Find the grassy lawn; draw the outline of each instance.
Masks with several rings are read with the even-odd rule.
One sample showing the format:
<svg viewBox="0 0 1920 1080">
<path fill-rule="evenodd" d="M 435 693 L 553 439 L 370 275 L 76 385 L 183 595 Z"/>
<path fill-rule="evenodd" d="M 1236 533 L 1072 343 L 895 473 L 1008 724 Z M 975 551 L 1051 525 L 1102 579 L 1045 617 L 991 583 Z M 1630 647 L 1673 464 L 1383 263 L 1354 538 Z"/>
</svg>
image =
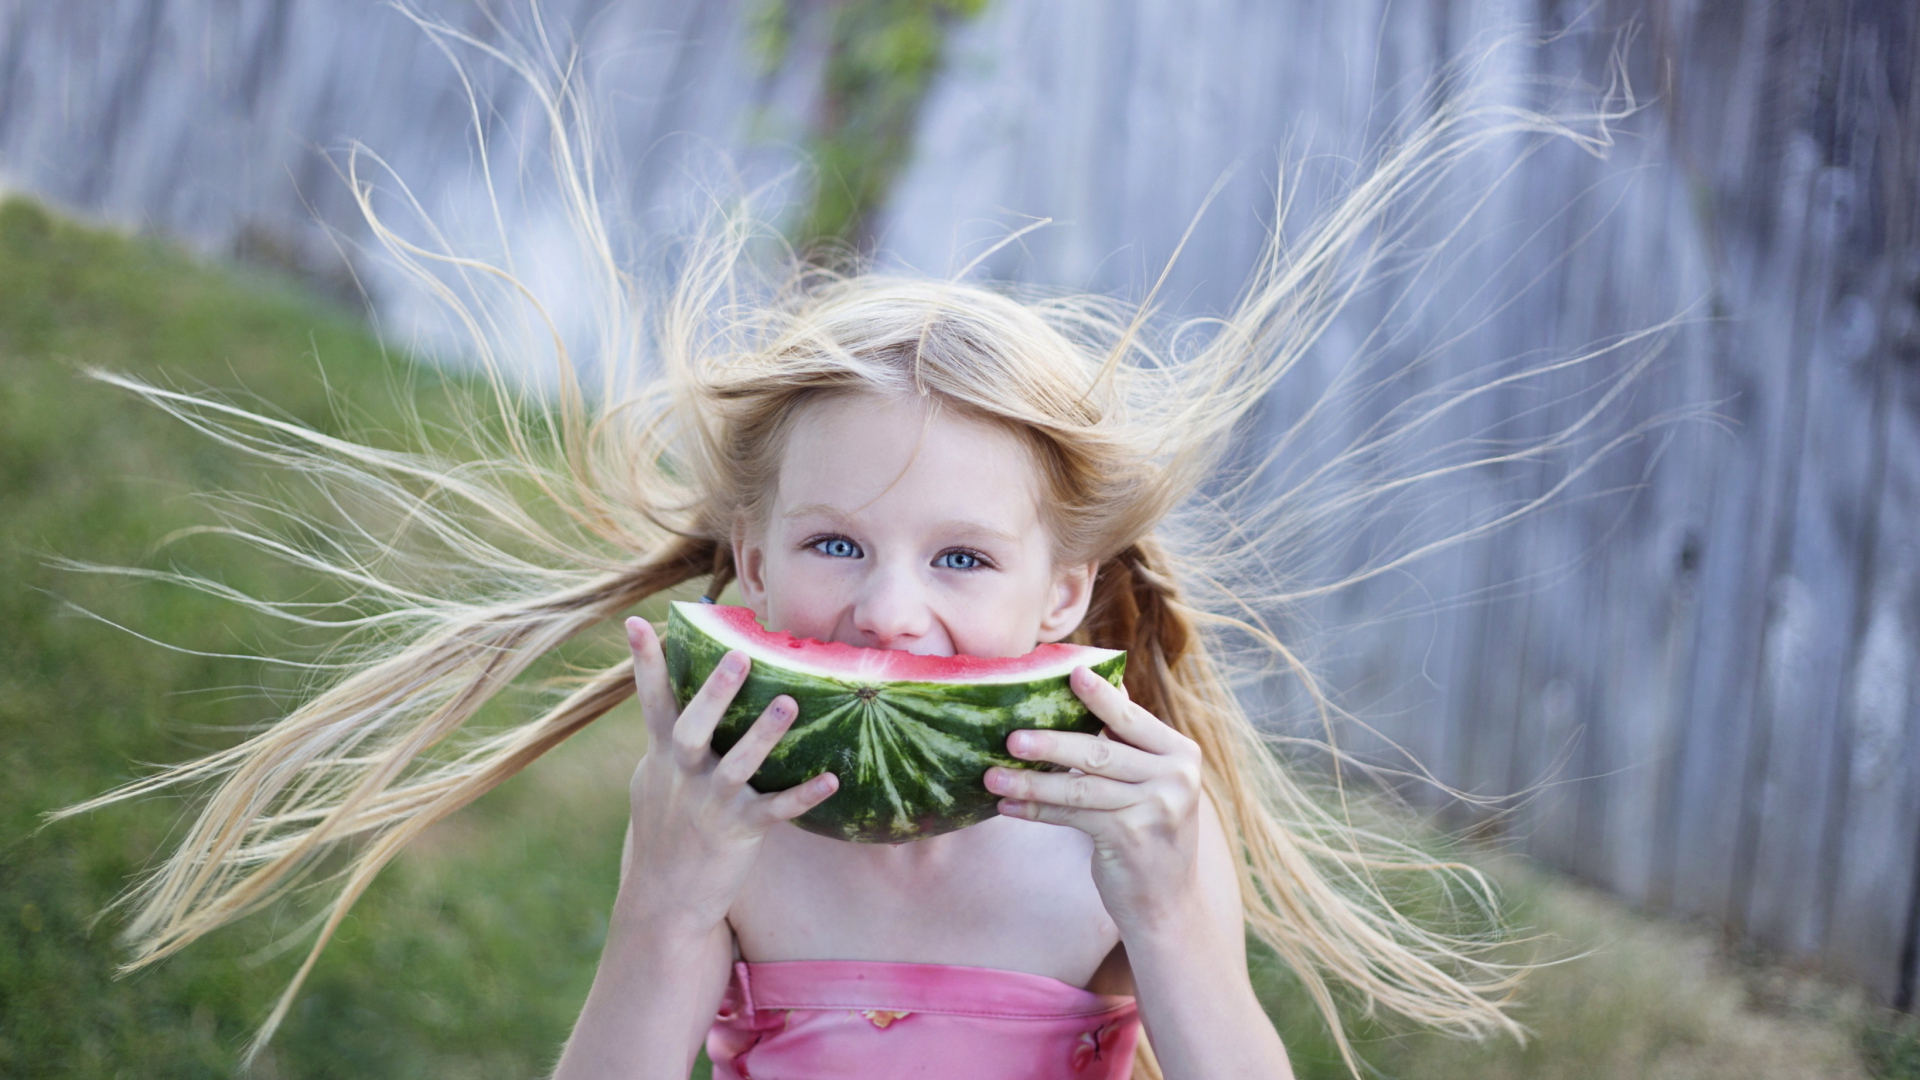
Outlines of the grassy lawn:
<svg viewBox="0 0 1920 1080">
<path fill-rule="evenodd" d="M 1371 1033 L 1365 1053 L 1384 1076 L 1424 1080 L 1752 1080 L 1756 1078 L 1819 1078 L 1825 1080 L 1920 1077 L 1888 1053 L 1862 1055 L 1862 1042 L 1877 1040 L 1889 1049 L 1913 1043 L 1912 1025 L 1866 1007 L 1853 994 L 1773 966 L 1729 960 L 1713 932 L 1635 916 L 1610 898 L 1516 860 L 1489 859 L 1488 868 L 1505 888 L 1517 924 L 1545 936 L 1538 954 L 1571 958 L 1536 971 L 1524 985 L 1517 1015 L 1533 1034 L 1525 1047 L 1506 1040 L 1483 1045 L 1433 1036 Z M 1315 1044 L 1311 1030 L 1292 1039 L 1296 1055 Z M 1308 1064 L 1301 1075 L 1329 1078 L 1337 1074 L 1323 1065 Z"/>
<path fill-rule="evenodd" d="M 291 688 L 284 674 L 256 663 L 171 653 L 64 610 L 63 598 L 172 644 L 206 652 L 259 652 L 271 629 L 227 606 L 181 590 L 54 571 L 46 555 L 137 565 L 190 564 L 235 584 L 285 596 L 309 584 L 285 569 L 232 545 L 197 541 L 154 550 L 170 531 L 208 520 L 188 491 L 259 488 L 266 478 L 157 411 L 77 376 L 82 364 L 257 394 L 294 417 L 332 429 L 342 425 L 321 376 L 356 409 L 356 426 L 380 423 L 395 379 L 414 378 L 431 401 L 436 380 L 392 364 L 353 315 L 321 305 L 281 279 L 209 268 L 160 243 L 75 227 L 16 200 L 0 208 L 0 650 L 0 1076 L 224 1077 L 299 956 L 257 956 L 298 922 L 258 918 L 153 969 L 116 980 L 115 918 L 90 922 L 175 829 L 181 803 L 159 799 L 34 831 L 38 815 L 134 776 L 139 763 L 180 760 L 274 714 L 271 696 Z M 534 776 L 504 788 L 377 886 L 323 962 L 261 1071 L 298 1077 L 535 1076 L 549 1063 L 590 980 L 616 873 L 620 802 L 617 778 L 581 799 L 568 771 L 638 752 L 620 739 L 638 720 L 618 714 Z"/>
<path fill-rule="evenodd" d="M 178 761 L 269 717 L 294 685 L 283 673 L 253 662 L 173 653 L 68 611 L 68 600 L 165 642 L 211 654 L 271 650 L 272 629 L 228 606 L 177 589 L 53 571 L 48 555 L 153 567 L 179 561 L 246 588 L 287 596 L 311 583 L 247 551 L 203 539 L 158 547 L 172 531 L 208 520 L 187 496 L 191 491 L 260 489 L 270 479 L 153 410 L 78 376 L 82 364 L 259 395 L 293 417 L 337 431 L 346 401 L 357 429 L 392 421 L 393 383 L 409 380 L 430 405 L 442 383 L 383 354 L 358 320 L 271 276 L 206 266 L 165 244 L 72 225 L 17 200 L 0 206 L 0 807 L 0 1074 L 9 1077 L 224 1077 L 299 958 L 271 947 L 300 926 L 298 913 L 256 918 L 134 977 L 116 978 L 116 918 L 93 919 L 178 827 L 179 800 L 152 800 L 36 831 L 39 815 L 135 776 L 142 762 Z M 286 1077 L 535 1077 L 549 1065 L 589 983 L 614 885 L 626 776 L 640 750 L 638 715 L 625 707 L 426 839 L 375 886 L 326 956 L 258 1073 Z M 1384 1075 L 1429 1078 L 1920 1076 L 1920 1043 L 1911 1030 L 1815 984 L 1726 963 L 1704 936 L 1632 917 L 1597 897 L 1515 864 L 1504 869 L 1525 922 L 1563 936 L 1558 952 L 1602 951 L 1540 973 L 1522 1015 L 1538 1034 L 1530 1046 L 1479 1046 L 1367 1028 L 1366 1054 Z M 1340 1076 L 1309 1008 L 1269 966 L 1261 981 L 1306 1078 Z"/>
</svg>

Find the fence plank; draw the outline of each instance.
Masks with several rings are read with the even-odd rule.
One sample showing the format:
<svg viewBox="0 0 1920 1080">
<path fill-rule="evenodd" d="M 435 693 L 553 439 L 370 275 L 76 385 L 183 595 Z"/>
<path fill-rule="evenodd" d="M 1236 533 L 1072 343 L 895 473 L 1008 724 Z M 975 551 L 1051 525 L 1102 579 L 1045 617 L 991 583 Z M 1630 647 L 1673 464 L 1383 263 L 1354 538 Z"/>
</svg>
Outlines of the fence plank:
<svg viewBox="0 0 1920 1080">
<path fill-rule="evenodd" d="M 1873 539 L 1873 580 L 1865 600 L 1864 629 L 1848 677 L 1844 812 L 1834 829 L 1829 905 L 1822 948 L 1828 967 L 1867 986 L 1882 1000 L 1894 1000 L 1902 974 L 1890 960 L 1900 956 L 1911 929 L 1916 871 L 1916 838 L 1920 835 L 1920 691 L 1916 687 L 1916 637 L 1920 637 L 1920 537 L 1908 528 L 1882 526 Z M 1881 453 L 1886 461 L 1920 461 L 1920 422 L 1907 406 L 1920 404 L 1920 389 L 1910 368 L 1888 372 L 1880 389 Z M 1890 524 L 1920 521 L 1920 480 L 1911 469 L 1886 468 L 1879 479 L 1880 520 Z"/>
</svg>

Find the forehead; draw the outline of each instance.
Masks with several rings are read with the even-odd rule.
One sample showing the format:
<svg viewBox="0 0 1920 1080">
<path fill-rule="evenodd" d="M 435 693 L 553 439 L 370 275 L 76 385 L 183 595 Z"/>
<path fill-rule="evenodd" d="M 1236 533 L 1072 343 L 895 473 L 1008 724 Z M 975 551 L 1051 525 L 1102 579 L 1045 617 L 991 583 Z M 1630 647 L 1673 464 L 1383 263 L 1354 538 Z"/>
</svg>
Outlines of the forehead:
<svg viewBox="0 0 1920 1080">
<path fill-rule="evenodd" d="M 864 394 L 841 396 L 806 404 L 793 423 L 782 458 L 774 508 L 775 516 L 790 516 L 797 511 L 826 512 L 905 523 L 964 522 L 1011 534 L 1022 534 L 1040 528 L 1039 480 L 1031 452 L 1022 439 L 1003 426 L 918 399 L 898 399 Z"/>
</svg>

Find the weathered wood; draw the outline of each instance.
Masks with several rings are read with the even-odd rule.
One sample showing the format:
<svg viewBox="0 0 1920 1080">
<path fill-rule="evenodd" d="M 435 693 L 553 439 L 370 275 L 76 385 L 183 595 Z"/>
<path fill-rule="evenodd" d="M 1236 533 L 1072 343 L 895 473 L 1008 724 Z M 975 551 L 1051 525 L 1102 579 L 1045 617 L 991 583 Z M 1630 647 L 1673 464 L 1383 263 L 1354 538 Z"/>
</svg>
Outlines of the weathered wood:
<svg viewBox="0 0 1920 1080">
<path fill-rule="evenodd" d="M 1908 889 L 1914 876 L 1914 847 L 1907 840 L 1920 832 L 1920 797 L 1910 754 L 1915 645 L 1913 599 L 1920 567 L 1911 537 L 1882 530 L 1881 522 L 1920 510 L 1920 505 L 1892 505 L 1902 496 L 1889 486 L 1888 461 L 1897 440 L 1907 452 L 1920 452 L 1909 420 L 1905 433 L 1894 430 L 1895 406 L 1907 374 L 1881 368 L 1875 381 L 1871 428 L 1876 459 L 1866 478 L 1869 522 L 1862 531 L 1861 576 L 1866 579 L 1838 723 L 1834 724 L 1830 782 L 1839 797 L 1830 811 L 1820 843 L 1820 947 L 1833 967 L 1871 986 L 1881 998 L 1893 999 L 1899 988 L 1899 973 L 1888 965 L 1889 952 L 1896 956 L 1908 933 L 1910 913 L 1884 901 Z"/>
<path fill-rule="evenodd" d="M 1556 508 L 1394 582 L 1373 582 L 1319 613 L 1320 626 L 1358 625 L 1323 651 L 1354 712 L 1464 792 L 1515 795 L 1503 816 L 1473 811 L 1524 849 L 1654 908 L 1711 917 L 1755 942 L 1855 979 L 1886 1001 L 1913 983 L 1920 817 L 1913 674 L 1920 631 L 1920 430 L 1914 378 L 1919 174 L 1915 79 L 1920 13 L 1911 6 L 1828 0 L 1717 0 L 1689 5 L 1616 4 L 1522 54 L 1521 64 L 1551 79 L 1599 81 L 1626 25 L 1628 71 L 1658 98 L 1630 121 L 1606 162 L 1552 148 L 1520 163 L 1503 191 L 1493 185 L 1506 158 L 1460 174 L 1435 217 L 1494 191 L 1444 275 L 1399 283 L 1399 307 L 1377 296 L 1349 314 L 1317 362 L 1331 365 L 1378 329 L 1381 370 L 1423 359 L 1428 386 L 1503 356 L 1558 355 L 1697 307 L 1615 416 L 1630 425 L 1711 401 L 1722 421 L 1665 427 L 1578 480 Z M 896 258 L 937 270 L 968 245 L 954 223 L 990 223 L 1006 212 L 1065 221 L 991 260 L 998 277 L 1136 291 L 1199 203 L 1196 191 L 1238 165 L 1174 272 L 1171 294 L 1186 311 L 1223 310 L 1250 260 L 1271 172 L 1259 154 L 1357 154 L 1445 59 L 1510 25 L 1496 4 L 1358 5 L 1007 0 L 955 49 L 956 65 L 928 103 L 919 159 L 897 194 L 889 233 Z M 1408 449 L 1415 456 L 1476 431 L 1540 438 L 1571 417 L 1593 369 L 1556 378 Z M 1440 495 L 1449 519 L 1393 518 L 1452 527 L 1551 482 L 1549 466 L 1529 476 L 1495 469 Z M 1484 90 L 1513 70 L 1508 56 L 1451 75 Z M 1354 733 L 1343 744 L 1383 751 L 1387 742 Z"/>
<path fill-rule="evenodd" d="M 396 193 L 403 183 L 437 230 L 468 250 L 495 251 L 506 241 L 563 326 L 587 340 L 592 328 L 579 291 L 567 224 L 559 218 L 540 105 L 523 78 L 454 41 L 444 51 L 400 7 L 496 46 L 538 53 L 543 34 L 552 56 L 528 55 L 534 67 L 565 64 L 594 92 L 596 136 L 613 172 L 600 194 L 622 226 L 671 224 L 727 183 L 770 184 L 795 164 L 794 148 L 814 102 L 819 55 L 803 34 L 779 71 L 764 73 L 738 0 L 542 0 L 538 35 L 525 5 L 422 0 L 397 7 L 379 0 L 92 0 L 80 4 L 0 0 L 0 188 L 22 188 L 67 209 L 170 233 L 210 252 L 276 262 L 347 291 L 370 289 L 385 330 L 399 340 L 447 341 L 434 298 L 377 258 L 360 257 L 374 241 L 340 174 L 349 142 L 361 142 L 393 170 L 363 159 L 361 179 L 383 193 L 378 203 L 406 229 L 420 224 Z M 498 204 L 481 188 L 481 166 L 490 167 Z M 488 139 L 484 156 L 474 138 L 477 121 Z"/>
</svg>

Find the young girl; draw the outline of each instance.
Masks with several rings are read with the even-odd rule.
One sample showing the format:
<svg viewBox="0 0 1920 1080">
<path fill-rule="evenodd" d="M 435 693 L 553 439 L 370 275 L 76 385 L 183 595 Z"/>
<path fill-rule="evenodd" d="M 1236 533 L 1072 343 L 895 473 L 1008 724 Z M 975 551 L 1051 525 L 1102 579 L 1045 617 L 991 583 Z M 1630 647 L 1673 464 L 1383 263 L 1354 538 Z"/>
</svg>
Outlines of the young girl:
<svg viewBox="0 0 1920 1080">
<path fill-rule="evenodd" d="M 879 1076 L 914 1062 L 920 1075 L 1126 1076 L 1134 1040 L 1133 986 L 1165 1067 L 1175 1076 L 1285 1076 L 1286 1060 L 1247 979 L 1240 894 L 1227 834 L 1203 789 L 1200 747 L 1083 667 L 1070 682 L 1113 737 L 1025 731 L 1008 739 L 1011 754 L 1079 769 L 1079 775 L 990 769 L 983 782 L 1003 798 L 1000 820 L 914 843 L 870 846 L 824 838 L 786 823 L 836 791 L 832 773 L 785 792 L 757 794 L 745 782 L 798 712 L 783 695 L 723 760 L 707 744 L 747 665 L 735 652 L 677 718 L 657 636 L 637 617 L 627 622 L 651 748 L 633 778 L 633 836 L 601 970 L 558 1077 L 684 1077 L 703 1035 L 720 1075 Z M 1043 412 L 1072 402 L 1081 368 L 1019 307 L 970 290 L 864 282 L 820 302 L 815 331 L 864 364 L 817 357 L 806 372 L 739 388 L 764 430 L 731 432 L 743 475 L 716 478 L 740 503 L 726 506 L 741 593 L 766 625 L 820 640 L 937 655 L 1015 656 L 1079 630 L 1094 598 L 1095 553 L 1142 562 L 1133 537 L 1112 538 L 1111 468 L 1083 438 L 1049 436 L 1028 417 L 1071 433 L 1074 419 Z M 1014 344 L 1054 344 L 1050 360 L 1010 351 Z"/>
<path fill-rule="evenodd" d="M 751 232 L 732 216 L 686 253 L 665 303 L 647 306 L 614 264 L 589 184 L 569 187 L 609 317 L 597 394 L 583 392 L 561 348 L 556 386 L 534 404 L 509 391 L 487 313 L 459 307 L 493 382 L 464 431 L 477 442 L 465 455 L 379 451 L 203 397 L 115 379 L 234 445 L 304 472 L 329 489 L 343 523 L 311 522 L 326 546 L 257 537 L 346 582 L 362 611 L 332 626 L 377 634 L 336 679 L 287 717 L 237 746 L 124 788 L 91 805 L 194 780 L 219 784 L 175 854 L 137 889 L 130 933 L 142 965 L 273 901 L 343 840 L 354 854 L 316 943 L 255 1044 L 270 1036 L 331 933 L 380 869 L 414 838 L 636 692 L 650 741 L 630 783 L 631 825 L 605 951 L 557 1076 L 685 1078 L 703 1044 L 719 1077 L 1286 1077 L 1288 1059 L 1251 986 L 1244 943 L 1249 932 L 1292 968 L 1348 1054 L 1335 995 L 1469 1035 L 1519 1031 L 1503 1010 L 1515 972 L 1394 910 L 1381 875 L 1429 876 L 1491 905 L 1483 885 L 1354 826 L 1339 794 L 1309 795 L 1230 690 L 1222 647 L 1260 650 L 1313 687 L 1256 605 L 1230 589 L 1235 560 L 1265 558 L 1259 539 L 1294 504 L 1235 501 L 1235 476 L 1203 493 L 1242 421 L 1300 359 L 1381 246 L 1387 215 L 1477 145 L 1545 122 L 1441 111 L 1299 244 L 1272 242 L 1235 313 L 1155 349 L 1144 313 L 1102 298 L 1012 294 L 958 281 L 797 269 L 768 283 L 748 273 Z M 1071 684 L 1105 733 L 1015 732 L 1008 753 L 1064 771 L 989 770 L 979 781 L 1000 798 L 998 819 L 919 842 L 872 846 L 822 838 L 788 823 L 837 791 L 830 773 L 784 791 L 757 792 L 746 781 L 798 715 L 784 696 L 722 757 L 709 737 L 747 669 L 734 653 L 682 711 L 668 689 L 657 629 L 626 616 L 631 654 L 538 715 L 461 744 L 448 738 L 543 656 L 685 583 L 716 597 L 731 584 L 768 629 L 867 648 L 1007 658 L 1057 640 L 1128 650 L 1124 689 L 1077 670 Z M 1370 461 L 1391 430 L 1355 441 L 1344 460 Z M 310 607 L 254 602 L 313 625 Z"/>
<path fill-rule="evenodd" d="M 684 1077 L 703 1035 L 721 1076 L 890 1076 L 909 1060 L 926 1076 L 1126 1076 L 1134 1043 L 1133 988 L 1169 1076 L 1285 1076 L 1287 1061 L 1247 979 L 1241 894 L 1228 835 L 1204 790 L 1201 746 L 1084 668 L 1070 682 L 1112 737 L 1024 731 L 1008 739 L 1012 755 L 1079 769 L 1078 775 L 989 769 L 982 781 L 1002 799 L 1000 820 L 911 844 L 866 846 L 827 839 L 786 823 L 836 791 L 831 773 L 784 792 L 757 794 L 745 784 L 797 711 L 781 696 L 723 760 L 707 747 L 716 721 L 746 672 L 745 656 L 733 653 L 677 719 L 657 636 L 642 619 L 627 620 L 651 748 L 633 778 L 633 834 L 601 972 L 559 1069 L 559 1077 Z M 1188 661 L 1166 639 L 1185 630 L 1167 606 L 1143 524 L 1156 516 L 1149 464 L 1122 424 L 1101 423 L 1086 398 L 1098 366 L 1021 305 L 967 287 L 864 279 L 828 290 L 800 313 L 806 336 L 776 349 L 780 367 L 728 386 L 709 479 L 743 596 L 765 625 L 813 639 L 935 655 L 1018 656 L 1085 625 L 1103 560 L 1113 562 L 1095 626 L 1116 622 L 1114 582 L 1127 580 L 1169 626 L 1132 627 L 1143 700 L 1178 719 L 1159 682 Z"/>
</svg>

